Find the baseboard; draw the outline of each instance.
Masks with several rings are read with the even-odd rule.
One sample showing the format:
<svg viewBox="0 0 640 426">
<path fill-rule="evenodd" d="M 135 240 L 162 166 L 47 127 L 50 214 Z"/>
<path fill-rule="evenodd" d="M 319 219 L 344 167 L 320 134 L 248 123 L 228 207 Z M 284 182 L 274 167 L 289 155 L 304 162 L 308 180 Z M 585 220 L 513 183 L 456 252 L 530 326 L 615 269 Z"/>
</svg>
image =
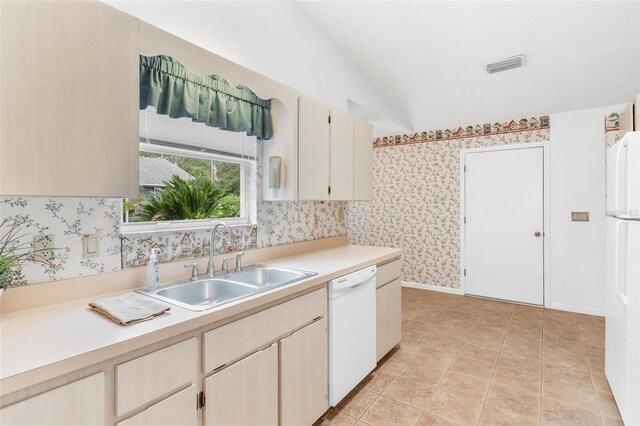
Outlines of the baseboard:
<svg viewBox="0 0 640 426">
<path fill-rule="evenodd" d="M 464 291 L 459 288 L 452 288 L 439 286 L 431 284 L 416 283 L 414 282 L 402 281 L 401 284 L 404 287 L 420 289 L 424 290 L 440 292 L 458 295 L 464 295 Z"/>
<path fill-rule="evenodd" d="M 458 295 L 463 295 L 465 294 L 463 290 L 459 288 L 452 288 L 439 286 L 431 284 L 427 284 L 404 281 L 400 284 L 404 287 L 440 292 Z M 603 309 L 589 308 L 555 303 L 551 303 L 548 307 L 549 309 L 553 309 L 570 312 L 598 316 L 604 317 L 605 313 Z M 510 303 L 516 303 L 515 301 Z"/>
<path fill-rule="evenodd" d="M 555 303 L 550 303 L 549 308 L 564 311 L 583 314 L 599 316 L 604 317 L 605 313 L 603 309 L 589 308 L 581 307 L 572 305 L 568 305 Z"/>
</svg>

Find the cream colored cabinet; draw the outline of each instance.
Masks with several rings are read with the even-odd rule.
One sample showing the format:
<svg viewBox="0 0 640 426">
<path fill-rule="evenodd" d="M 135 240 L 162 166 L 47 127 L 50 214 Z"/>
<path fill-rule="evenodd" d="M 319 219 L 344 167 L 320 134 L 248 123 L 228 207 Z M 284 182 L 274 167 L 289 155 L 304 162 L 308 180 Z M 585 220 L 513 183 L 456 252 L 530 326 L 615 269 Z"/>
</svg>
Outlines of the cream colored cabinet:
<svg viewBox="0 0 640 426">
<path fill-rule="evenodd" d="M 328 408 L 328 357 L 327 322 L 326 318 L 322 318 L 280 341 L 280 378 L 281 400 L 281 426 L 312 425 Z"/>
<path fill-rule="evenodd" d="M 204 424 L 208 426 L 247 425 L 278 425 L 278 404 L 279 400 L 278 383 L 278 344 L 273 344 L 267 348 L 258 352 L 212 375 L 204 380 L 204 390 L 206 397 L 206 404 L 204 408 Z"/>
<path fill-rule="evenodd" d="M 354 131 L 354 155 L 353 190 L 353 200 L 362 201 L 372 200 L 373 196 L 373 129 L 371 124 L 360 120 L 355 120 Z"/>
<path fill-rule="evenodd" d="M 204 394 L 206 398 L 204 417 L 206 425 L 232 425 L 270 424 L 311 425 L 328 409 L 327 394 L 328 386 L 327 293 L 325 287 L 209 331 L 203 334 L 203 370 L 205 374 L 214 373 L 204 379 Z"/>
<path fill-rule="evenodd" d="M 271 305 L 259 311 L 212 329 L 210 324 L 187 332 L 170 343 L 159 342 L 152 347 L 141 348 L 91 367 L 89 374 L 99 367 L 101 372 L 78 380 L 79 371 L 32 387 L 25 392 L 21 391 L 0 398 L 0 425 L 59 425 L 78 424 L 132 426 L 181 425 L 238 425 L 313 424 L 327 409 L 328 352 L 327 327 L 327 288 L 323 287 Z"/>
<path fill-rule="evenodd" d="M 195 402 L 198 394 L 196 385 L 192 385 L 187 388 L 155 404 L 138 414 L 117 424 L 119 426 L 173 426 L 177 425 L 186 426 L 196 426 L 198 423 L 198 416 Z"/>
<path fill-rule="evenodd" d="M 298 104 L 298 150 L 299 160 L 298 181 L 299 200 L 328 200 L 329 175 L 330 169 L 329 163 L 330 153 L 330 134 L 329 107 L 308 97 L 300 96 Z"/>
<path fill-rule="evenodd" d="M 352 200 L 354 196 L 354 120 L 348 113 L 337 110 L 331 110 L 330 139 L 329 182 L 329 189 L 328 200 Z"/>
<path fill-rule="evenodd" d="M 1 1 L 0 6 L 0 81 L 2 93 L 0 101 L 0 195 L 133 197 L 137 195 L 138 177 L 139 21 L 97 1 Z"/>
<path fill-rule="evenodd" d="M 377 340 L 377 359 L 379 360 L 401 341 L 401 284 L 399 278 L 377 289 L 376 294 L 376 309 L 377 316 L 376 320 Z"/>
<path fill-rule="evenodd" d="M 139 407 L 195 381 L 198 368 L 197 363 L 198 346 L 195 337 L 153 352 L 119 365 L 115 366 L 116 388 L 115 415 L 120 416 L 129 412 L 134 409 Z"/>
<path fill-rule="evenodd" d="M 634 130 L 634 103 L 633 102 L 626 104 L 625 108 L 620 112 L 619 117 L 619 138 L 623 138 L 625 134 Z"/>
<path fill-rule="evenodd" d="M 40 394 L 4 408 L 0 410 L 0 424 L 5 426 L 22 425 L 28 426 L 43 425 L 51 426 L 56 425 L 100 425 L 106 422 L 104 405 L 105 401 L 105 375 L 101 372 Z"/>
<path fill-rule="evenodd" d="M 299 99 L 298 124 L 299 179 L 298 186 L 300 200 L 370 200 L 372 196 L 372 180 L 373 176 L 372 165 L 372 128 L 370 124 L 356 119 L 344 112 L 335 109 L 302 95 Z"/>
<path fill-rule="evenodd" d="M 401 271 L 401 260 L 397 259 L 377 267 L 376 282 L 376 319 L 377 341 L 377 359 L 378 361 L 400 342 L 401 338 L 401 325 L 402 321 L 401 306 L 401 283 L 400 279 Z"/>
<path fill-rule="evenodd" d="M 327 294 L 326 289 L 322 288 L 251 315 L 204 333 L 203 338 L 203 358 L 204 373 L 206 374 L 225 365 L 228 365 L 244 357 L 257 349 L 277 340 L 290 332 L 307 324 L 320 317 L 326 316 L 327 308 Z"/>
</svg>

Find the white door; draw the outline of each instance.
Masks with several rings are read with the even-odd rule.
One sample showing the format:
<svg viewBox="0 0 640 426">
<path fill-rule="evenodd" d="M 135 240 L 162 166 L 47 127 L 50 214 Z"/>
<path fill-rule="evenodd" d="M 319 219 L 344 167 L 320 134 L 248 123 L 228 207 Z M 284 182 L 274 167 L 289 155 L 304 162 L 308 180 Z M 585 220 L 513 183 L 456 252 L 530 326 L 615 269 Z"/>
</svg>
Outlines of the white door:
<svg viewBox="0 0 640 426">
<path fill-rule="evenodd" d="M 544 266 L 543 248 L 544 228 L 544 163 L 542 146 L 527 148 L 465 153 L 465 195 L 465 245 L 466 293 L 481 296 L 539 305 L 543 305 L 543 288 Z"/>
</svg>

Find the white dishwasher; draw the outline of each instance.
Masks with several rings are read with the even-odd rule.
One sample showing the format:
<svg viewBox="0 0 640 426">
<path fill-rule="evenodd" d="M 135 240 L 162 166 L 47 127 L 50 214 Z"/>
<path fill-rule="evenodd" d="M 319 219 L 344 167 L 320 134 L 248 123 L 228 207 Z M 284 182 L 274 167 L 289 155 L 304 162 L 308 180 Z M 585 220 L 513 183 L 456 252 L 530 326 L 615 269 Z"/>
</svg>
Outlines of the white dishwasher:
<svg viewBox="0 0 640 426">
<path fill-rule="evenodd" d="M 330 281 L 328 288 L 329 336 L 329 405 L 335 406 L 363 379 L 376 367 L 376 267 L 375 265 Z"/>
</svg>

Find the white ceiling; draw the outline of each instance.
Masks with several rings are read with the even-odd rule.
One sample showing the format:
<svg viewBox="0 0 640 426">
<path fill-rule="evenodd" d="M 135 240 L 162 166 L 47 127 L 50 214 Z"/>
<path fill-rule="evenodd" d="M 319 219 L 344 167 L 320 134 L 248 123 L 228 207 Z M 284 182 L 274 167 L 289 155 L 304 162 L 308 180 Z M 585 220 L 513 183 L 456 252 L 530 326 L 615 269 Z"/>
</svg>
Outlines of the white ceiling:
<svg viewBox="0 0 640 426">
<path fill-rule="evenodd" d="M 398 112 L 401 118 L 416 131 L 540 115 L 627 102 L 640 91 L 640 2 L 585 1 L 581 2 L 485 2 L 323 1 L 299 3 L 303 10 L 345 56 L 349 58 L 363 75 Z M 527 55 L 527 67 L 492 75 L 485 74 L 484 64 L 522 53 Z"/>
</svg>

